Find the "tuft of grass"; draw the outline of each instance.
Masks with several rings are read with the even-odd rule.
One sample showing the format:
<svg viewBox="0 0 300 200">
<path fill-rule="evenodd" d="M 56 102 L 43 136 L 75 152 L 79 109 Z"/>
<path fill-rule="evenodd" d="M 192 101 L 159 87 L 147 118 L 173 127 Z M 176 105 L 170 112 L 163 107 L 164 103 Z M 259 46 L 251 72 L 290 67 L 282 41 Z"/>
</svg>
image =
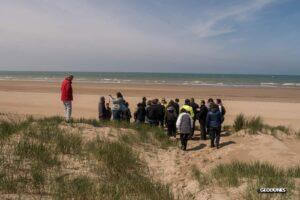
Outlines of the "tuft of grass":
<svg viewBox="0 0 300 200">
<path fill-rule="evenodd" d="M 260 198 L 257 193 L 257 189 L 262 187 L 275 188 L 283 187 L 287 188 L 288 192 L 283 199 L 290 199 L 293 194 L 293 190 L 295 189 L 295 184 L 294 179 L 299 177 L 300 168 L 298 167 L 287 169 L 286 170 L 279 168 L 275 167 L 271 164 L 258 162 L 250 163 L 244 163 L 236 161 L 228 164 L 221 164 L 214 168 L 211 172 L 212 177 L 217 180 L 218 184 L 222 186 L 229 187 L 238 187 L 241 183 L 246 181 L 248 182 L 245 197 L 245 199 L 258 199 Z"/>
<path fill-rule="evenodd" d="M 235 131 L 237 132 L 245 128 L 245 127 L 247 123 L 247 121 L 244 115 L 245 114 L 240 113 L 242 114 L 240 114 L 235 118 L 233 126 Z"/>
<path fill-rule="evenodd" d="M 212 183 L 210 177 L 206 174 L 202 173 L 196 166 L 192 166 L 192 173 L 194 177 L 198 182 L 201 190 L 202 190 L 208 186 Z"/>
<path fill-rule="evenodd" d="M 74 178 L 70 178 L 68 175 L 64 175 L 56 178 L 55 182 L 56 184 L 53 190 L 54 190 L 54 195 L 55 199 L 72 199 L 85 200 L 96 199 L 97 194 L 96 187 L 93 181 L 89 177 L 82 175 Z"/>
<path fill-rule="evenodd" d="M 15 149 L 15 154 L 20 157 L 18 158 L 21 160 L 25 160 L 25 159 L 33 161 L 42 163 L 44 166 L 49 167 L 57 166 L 61 163 L 58 160 L 57 156 L 53 154 L 49 148 L 44 144 L 37 144 L 31 141 L 25 140 L 21 140 L 17 145 Z"/>
<path fill-rule="evenodd" d="M 262 118 L 258 116 L 259 117 L 253 117 L 248 120 L 246 124 L 246 128 L 247 127 L 250 134 L 257 134 L 257 133 L 262 131 L 264 127 L 263 119 Z"/>
<path fill-rule="evenodd" d="M 62 152 L 64 154 L 80 154 L 82 150 L 82 138 L 81 136 L 77 134 L 77 135 L 70 133 L 64 133 L 66 134 L 61 134 L 57 135 L 56 142 L 56 149 L 58 152 Z"/>
<path fill-rule="evenodd" d="M 113 141 L 102 140 L 98 137 L 95 141 L 88 143 L 86 147 L 91 154 L 99 161 L 105 164 L 104 168 L 100 167 L 97 171 L 98 173 L 105 172 L 102 176 L 102 180 L 106 183 L 100 187 L 100 193 L 105 196 L 109 199 L 174 199 L 168 187 L 158 183 L 145 176 L 145 168 L 144 164 L 140 161 L 138 156 L 132 149 L 132 148 L 125 143 L 118 141 L 111 142 Z"/>
</svg>

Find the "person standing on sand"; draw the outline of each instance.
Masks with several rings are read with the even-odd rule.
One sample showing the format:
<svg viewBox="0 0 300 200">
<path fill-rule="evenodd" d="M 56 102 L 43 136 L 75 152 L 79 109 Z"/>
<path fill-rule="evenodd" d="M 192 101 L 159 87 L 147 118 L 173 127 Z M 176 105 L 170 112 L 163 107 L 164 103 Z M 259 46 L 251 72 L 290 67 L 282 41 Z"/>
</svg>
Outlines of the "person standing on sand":
<svg viewBox="0 0 300 200">
<path fill-rule="evenodd" d="M 176 123 L 178 115 L 177 114 L 174 107 L 173 106 L 172 101 L 170 101 L 169 105 L 168 105 L 165 117 L 165 121 L 168 131 L 168 136 L 170 137 L 172 136 L 176 138 Z"/>
<path fill-rule="evenodd" d="M 112 111 L 110 107 L 109 103 L 106 103 L 106 107 L 107 113 L 106 118 L 109 122 L 110 119 L 111 121 Z"/>
<path fill-rule="evenodd" d="M 220 137 L 221 129 L 221 114 L 217 105 L 213 103 L 210 105 L 211 107 L 207 115 L 206 122 L 206 127 L 210 136 L 211 142 L 211 148 L 215 147 L 219 148 Z"/>
<path fill-rule="evenodd" d="M 166 102 L 163 98 L 164 102 L 163 100 L 161 104 L 157 98 L 157 100 L 159 108 L 159 123 L 162 128 L 164 127 L 164 121 L 166 110 L 166 106 L 165 108 Z"/>
<path fill-rule="evenodd" d="M 74 77 L 72 76 L 74 75 L 70 75 L 66 77 L 65 78 L 61 85 L 61 101 L 63 102 L 65 113 L 66 121 L 69 122 L 70 122 L 72 113 L 72 109 L 73 93 L 72 82 Z"/>
<path fill-rule="evenodd" d="M 180 108 L 179 104 L 179 100 L 177 97 L 175 100 L 174 107 L 177 114 L 178 116 L 179 114 L 179 108 Z"/>
<path fill-rule="evenodd" d="M 216 102 L 218 106 L 222 117 L 222 121 L 221 122 L 223 123 L 225 119 L 225 117 L 224 117 L 226 113 L 226 110 L 222 103 L 222 100 L 220 99 L 216 99 Z"/>
<path fill-rule="evenodd" d="M 146 114 L 148 121 L 151 126 L 159 126 L 159 121 L 160 117 L 161 107 L 158 103 L 158 99 L 153 99 L 155 100 L 152 100 L 151 104 L 146 110 Z"/>
<path fill-rule="evenodd" d="M 200 126 L 201 138 L 202 140 L 206 140 L 206 133 L 207 135 L 206 128 L 206 119 L 208 111 L 208 109 L 205 104 L 205 102 L 203 99 L 201 102 L 201 105 L 197 114 L 197 117 L 196 117 L 199 121 Z"/>
<path fill-rule="evenodd" d="M 193 119 L 193 126 L 192 137 L 194 135 L 195 127 L 196 120 L 196 116 L 198 111 L 199 105 L 196 103 L 194 98 L 191 98 L 190 101 L 190 105 L 193 109 L 194 116 Z"/>
<path fill-rule="evenodd" d="M 107 120 L 107 116 L 108 112 L 105 106 L 105 99 L 102 95 L 102 97 L 100 97 L 100 101 L 98 105 L 98 112 L 99 120 Z"/>
<path fill-rule="evenodd" d="M 112 100 L 113 105 L 112 110 L 113 120 L 117 120 L 120 121 L 121 119 L 121 115 L 123 111 L 125 106 L 124 105 L 124 101 L 123 96 L 119 91 L 116 95 L 117 97 L 115 98 L 110 95 L 109 96 Z"/>
<path fill-rule="evenodd" d="M 141 104 L 145 109 L 147 105 L 147 99 L 148 98 L 144 97 L 143 96 Z"/>
<path fill-rule="evenodd" d="M 185 110 L 188 112 L 189 112 L 189 113 L 193 120 L 195 116 L 193 110 L 193 109 L 190 105 L 191 101 L 190 103 L 190 99 L 186 99 L 185 102 L 185 103 L 181 108 L 180 110 L 184 109 Z M 189 139 L 190 139 L 192 138 L 194 134 L 193 129 L 190 134 Z M 194 127 L 193 128 L 194 130 Z"/>
<path fill-rule="evenodd" d="M 139 124 L 144 124 L 145 122 L 146 110 L 143 104 L 142 103 L 138 103 L 137 105 L 137 109 L 134 114 L 134 118 L 136 123 Z"/>
<path fill-rule="evenodd" d="M 183 109 L 181 109 L 181 113 L 178 118 L 176 124 L 176 126 L 180 134 L 181 146 L 182 144 L 181 149 L 185 151 L 187 147 L 187 142 L 190 135 L 192 131 L 193 127 L 193 120 L 191 116 L 187 110 Z"/>
</svg>

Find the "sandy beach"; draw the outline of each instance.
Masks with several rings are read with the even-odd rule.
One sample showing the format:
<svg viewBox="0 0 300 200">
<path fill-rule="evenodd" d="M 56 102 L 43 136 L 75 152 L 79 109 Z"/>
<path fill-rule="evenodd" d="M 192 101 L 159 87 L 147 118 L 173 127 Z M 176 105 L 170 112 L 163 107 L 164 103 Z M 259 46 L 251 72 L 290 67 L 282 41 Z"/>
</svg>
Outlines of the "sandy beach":
<svg viewBox="0 0 300 200">
<path fill-rule="evenodd" d="M 121 91 L 130 105 L 132 112 L 135 110 L 135 106 L 144 95 L 150 99 L 156 97 L 160 98 L 164 97 L 168 99 L 179 97 L 182 103 L 184 98 L 195 97 L 198 104 L 200 99 L 215 98 L 222 98 L 227 111 L 225 124 L 231 124 L 235 116 L 240 113 L 244 113 L 247 116 L 261 116 L 269 125 L 284 125 L 297 130 L 300 129 L 300 89 L 296 88 L 261 88 L 263 87 L 244 88 L 189 86 L 161 85 L 107 84 L 85 83 L 75 81 L 73 85 L 74 91 L 73 116 L 78 117 L 94 118 L 97 117 L 97 106 L 100 96 L 114 95 L 117 91 Z M 22 81 L 0 81 L 0 112 L 5 113 L 11 113 L 46 116 L 55 115 L 63 115 L 63 107 L 60 98 L 60 82 Z"/>
</svg>

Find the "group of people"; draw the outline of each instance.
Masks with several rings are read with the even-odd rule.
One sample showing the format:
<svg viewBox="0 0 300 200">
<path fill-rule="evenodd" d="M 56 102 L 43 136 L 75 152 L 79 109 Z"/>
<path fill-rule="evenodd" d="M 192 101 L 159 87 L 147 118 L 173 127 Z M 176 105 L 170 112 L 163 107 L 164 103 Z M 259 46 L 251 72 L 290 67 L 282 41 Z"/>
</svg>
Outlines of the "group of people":
<svg viewBox="0 0 300 200">
<path fill-rule="evenodd" d="M 167 102 L 165 98 L 161 99 L 161 101 L 158 99 L 147 100 L 147 98 L 143 97 L 142 101 L 137 104 L 137 108 L 133 115 L 134 122 L 138 124 L 148 124 L 151 126 L 157 126 L 166 127 L 168 136 L 175 137 L 178 132 L 180 134 L 181 146 L 182 150 L 186 150 L 188 140 L 193 138 L 195 129 L 196 122 L 199 121 L 200 127 L 201 139 L 205 141 L 208 133 L 211 141 L 211 147 L 215 147 L 219 148 L 221 128 L 226 112 L 225 108 L 222 104 L 221 98 L 214 101 L 211 97 L 206 103 L 203 99 L 199 105 L 195 102 L 194 98 L 184 100 L 184 105 L 180 107 L 178 98 Z M 119 91 L 114 98 L 109 94 L 109 101 L 107 104 L 105 97 L 100 97 L 98 108 L 99 120 L 107 120 L 126 121 L 130 123 L 132 116 L 128 101 L 127 103 L 122 95 Z M 63 81 L 61 89 L 62 95 L 61 99 L 63 102 L 65 108 L 66 120 L 69 121 L 71 117 L 73 96 L 72 83 L 73 77 L 71 74 Z M 113 106 L 110 109 L 110 100 Z"/>
</svg>

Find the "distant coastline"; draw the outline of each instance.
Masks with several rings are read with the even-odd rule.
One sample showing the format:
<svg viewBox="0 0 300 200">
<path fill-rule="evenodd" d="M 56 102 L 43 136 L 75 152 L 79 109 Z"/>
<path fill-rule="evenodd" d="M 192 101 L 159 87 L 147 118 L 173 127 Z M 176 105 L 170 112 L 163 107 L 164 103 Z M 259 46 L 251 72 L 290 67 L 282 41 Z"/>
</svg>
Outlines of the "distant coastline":
<svg viewBox="0 0 300 200">
<path fill-rule="evenodd" d="M 300 75 L 251 75 L 229 74 L 195 74 L 173 73 L 152 73 L 130 72 L 129 73 L 123 72 L 72 72 L 75 77 L 75 82 L 95 83 L 104 84 L 132 84 L 155 85 L 176 85 L 199 86 L 224 87 L 265 87 L 296 88 L 300 87 Z M 34 72 L 12 71 L 0 71 L 0 81 L 35 81 L 58 82 L 68 73 L 66 72 Z"/>
</svg>

